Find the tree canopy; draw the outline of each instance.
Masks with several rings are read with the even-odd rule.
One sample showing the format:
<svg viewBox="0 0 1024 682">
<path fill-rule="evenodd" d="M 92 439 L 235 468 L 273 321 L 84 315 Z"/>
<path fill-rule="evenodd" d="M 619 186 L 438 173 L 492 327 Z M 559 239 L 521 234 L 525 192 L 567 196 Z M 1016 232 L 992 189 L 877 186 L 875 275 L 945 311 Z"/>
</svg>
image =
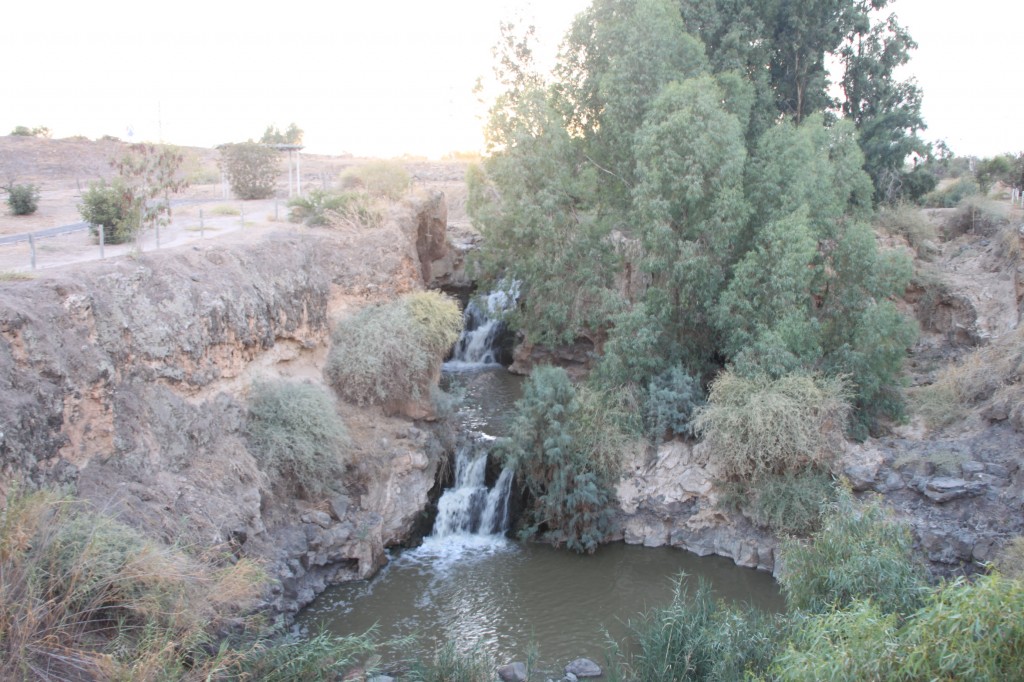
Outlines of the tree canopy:
<svg viewBox="0 0 1024 682">
<path fill-rule="evenodd" d="M 899 413 L 896 386 L 900 363 L 916 331 L 891 303 L 907 284 L 910 268 L 905 259 L 878 251 L 870 225 L 874 201 L 898 197 L 907 154 L 925 149 L 915 134 L 923 128 L 917 85 L 895 81 L 894 73 L 915 45 L 895 18 L 882 14 L 888 0 L 812 0 L 795 4 L 779 0 L 595 0 L 573 23 L 551 76 L 540 74 L 531 61 L 530 33 L 505 26 L 498 76 L 507 89 L 494 106 L 487 131 L 491 155 L 470 174 L 470 213 L 485 239 L 476 266 L 484 281 L 517 281 L 522 298 L 510 321 L 535 342 L 553 344 L 589 337 L 601 356 L 595 377 L 606 384 L 642 387 L 673 366 L 707 382 L 726 365 L 745 375 L 777 377 L 799 371 L 849 377 L 861 426 L 870 426 L 878 415 Z M 827 64 L 841 65 L 840 100 L 834 100 Z"/>
</svg>

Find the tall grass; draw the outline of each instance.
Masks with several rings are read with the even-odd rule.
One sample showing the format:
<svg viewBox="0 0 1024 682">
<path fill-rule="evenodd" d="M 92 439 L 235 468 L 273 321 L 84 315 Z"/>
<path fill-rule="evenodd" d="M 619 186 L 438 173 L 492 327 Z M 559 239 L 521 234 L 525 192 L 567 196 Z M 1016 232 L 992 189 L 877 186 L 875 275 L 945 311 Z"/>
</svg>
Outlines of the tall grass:
<svg viewBox="0 0 1024 682">
<path fill-rule="evenodd" d="M 430 658 L 414 662 L 407 675 L 402 676 L 403 682 L 490 682 L 495 679 L 495 663 L 492 658 L 479 649 L 473 649 L 466 653 L 461 653 L 451 641 L 438 648 Z"/>
<path fill-rule="evenodd" d="M 97 513 L 78 501 L 45 492 L 11 494 L 0 516 L 0 679 L 87 679 L 126 680 L 202 679 L 227 669 L 239 658 L 228 652 L 209 654 L 209 646 L 218 629 L 251 605 L 264 578 L 262 572 L 248 560 L 220 568 L 142 539 L 132 528 Z"/>
<path fill-rule="evenodd" d="M 376 160 L 367 163 L 350 167 L 343 172 L 341 180 L 342 189 L 361 189 L 370 195 L 395 200 L 401 198 L 409 189 L 411 182 L 409 174 L 401 164 L 393 161 L 381 160 Z"/>
<path fill-rule="evenodd" d="M 667 606 L 653 610 L 629 624 L 629 633 L 624 646 L 614 642 L 610 644 L 608 675 L 610 679 L 634 682 L 651 682 L 697 680 L 733 681 L 752 677 L 766 670 L 772 659 L 778 636 L 773 617 L 753 610 L 730 607 L 715 599 L 708 584 L 702 580 L 692 596 L 683 585 L 681 577 L 675 588 L 672 600 Z"/>
<path fill-rule="evenodd" d="M 814 534 L 810 542 L 793 539 L 784 540 L 780 550 L 783 568 L 778 577 L 789 606 L 794 609 L 817 612 L 843 607 L 858 599 L 871 599 L 883 612 L 905 614 L 913 612 L 920 604 L 926 589 L 923 570 L 912 558 L 913 541 L 908 528 L 892 520 L 876 502 L 859 506 L 848 493 L 840 496 L 836 504 L 824 518 L 821 529 Z"/>
<path fill-rule="evenodd" d="M 922 415 L 930 425 L 936 427 L 945 425 L 965 416 L 970 409 L 982 402 L 994 399 L 1003 401 L 1012 406 L 1021 404 L 1024 394 L 1024 326 L 1019 326 L 1014 331 L 1005 333 L 990 343 L 975 350 L 957 364 L 943 369 L 932 384 L 915 390 L 912 395 L 912 403 L 917 413 Z"/>
</svg>

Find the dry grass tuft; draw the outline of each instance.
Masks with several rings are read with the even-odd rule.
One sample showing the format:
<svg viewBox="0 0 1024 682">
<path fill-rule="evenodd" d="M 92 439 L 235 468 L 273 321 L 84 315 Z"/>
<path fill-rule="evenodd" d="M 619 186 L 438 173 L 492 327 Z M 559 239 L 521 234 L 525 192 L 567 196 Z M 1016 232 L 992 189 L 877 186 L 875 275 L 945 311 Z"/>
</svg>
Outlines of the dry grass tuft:
<svg viewBox="0 0 1024 682">
<path fill-rule="evenodd" d="M 875 226 L 890 234 L 903 236 L 911 246 L 919 257 L 931 256 L 930 251 L 938 241 L 939 236 L 936 227 L 929 219 L 922 209 L 910 204 L 900 204 L 896 206 L 888 206 L 879 210 L 875 219 Z"/>
<path fill-rule="evenodd" d="M 80 502 L 48 492 L 25 493 L 14 491 L 0 517 L 0 679 L 103 679 L 120 680 L 205 679 L 230 663 L 230 654 L 211 656 L 206 647 L 219 627 L 251 605 L 264 578 L 262 571 L 247 561 L 219 568 L 178 551 L 146 541 L 135 530 L 98 513 Z"/>
<path fill-rule="evenodd" d="M 1016 330 L 1001 336 L 989 344 L 977 349 L 957 364 L 944 369 L 933 384 L 916 389 L 911 396 L 916 412 L 924 417 L 930 426 L 937 427 L 945 425 L 965 416 L 970 409 L 984 402 L 991 401 L 1020 406 L 1024 398 L 1024 328 L 1019 326 Z"/>
</svg>

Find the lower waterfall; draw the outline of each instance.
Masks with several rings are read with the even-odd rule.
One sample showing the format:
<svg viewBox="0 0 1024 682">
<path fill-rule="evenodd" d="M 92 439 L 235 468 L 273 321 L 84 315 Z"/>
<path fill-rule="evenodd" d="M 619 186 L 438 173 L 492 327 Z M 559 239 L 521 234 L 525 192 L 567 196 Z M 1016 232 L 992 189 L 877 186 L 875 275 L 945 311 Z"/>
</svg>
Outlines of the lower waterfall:
<svg viewBox="0 0 1024 682">
<path fill-rule="evenodd" d="M 438 513 L 431 537 L 438 539 L 457 535 L 502 536 L 507 532 L 509 524 L 508 508 L 513 472 L 507 468 L 503 469 L 493 487 L 488 489 L 486 485 L 486 475 L 489 446 L 494 440 L 484 435 L 479 434 L 458 448 L 455 455 L 455 479 L 452 487 L 444 491 L 438 503 Z"/>
</svg>

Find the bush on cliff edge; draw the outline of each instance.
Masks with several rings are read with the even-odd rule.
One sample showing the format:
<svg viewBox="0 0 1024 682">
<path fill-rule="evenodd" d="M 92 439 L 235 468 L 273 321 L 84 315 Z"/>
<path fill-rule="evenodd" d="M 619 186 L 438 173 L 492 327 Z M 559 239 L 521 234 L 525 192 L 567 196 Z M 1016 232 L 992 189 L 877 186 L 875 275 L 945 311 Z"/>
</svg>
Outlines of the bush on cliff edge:
<svg viewBox="0 0 1024 682">
<path fill-rule="evenodd" d="M 280 482 L 306 497 L 323 495 L 336 487 L 344 473 L 349 444 L 347 432 L 327 389 L 308 383 L 284 380 L 255 383 L 250 396 L 248 432 L 254 454 L 261 468 L 276 482 Z"/>
<path fill-rule="evenodd" d="M 462 326 L 462 315 L 456 302 L 443 294 L 432 292 L 418 292 L 405 295 L 391 302 L 366 308 L 352 317 L 340 322 L 334 331 L 325 373 L 329 383 L 343 400 L 359 405 L 382 405 L 398 401 L 420 400 L 429 396 L 441 362 L 456 340 Z"/>
</svg>

